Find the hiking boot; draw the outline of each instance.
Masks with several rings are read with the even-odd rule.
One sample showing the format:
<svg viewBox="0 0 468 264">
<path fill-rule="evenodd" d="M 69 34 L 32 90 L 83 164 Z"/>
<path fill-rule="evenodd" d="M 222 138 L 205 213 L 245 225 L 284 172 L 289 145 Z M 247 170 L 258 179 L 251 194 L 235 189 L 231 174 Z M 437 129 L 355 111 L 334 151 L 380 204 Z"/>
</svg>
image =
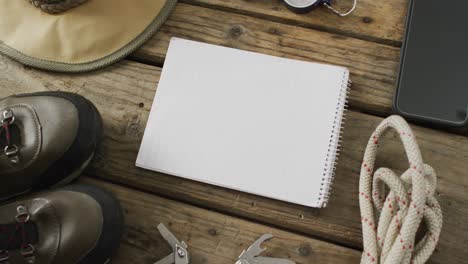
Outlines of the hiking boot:
<svg viewBox="0 0 468 264">
<path fill-rule="evenodd" d="M 74 184 L 63 188 L 30 195 L 17 201 L 6 204 L 0 206 L 0 263 L 21 264 L 100 264 L 108 263 L 119 243 L 122 231 L 122 216 L 119 203 L 113 196 L 101 189 L 92 185 Z"/>
<path fill-rule="evenodd" d="M 98 111 L 92 103 L 80 95 L 64 92 L 40 92 L 30 94 L 16 95 L 0 99 L 0 176 L 2 180 L 0 187 L 0 201 L 41 188 L 60 186 L 70 182 L 77 177 L 91 161 L 96 147 L 102 136 L 102 122 Z"/>
</svg>

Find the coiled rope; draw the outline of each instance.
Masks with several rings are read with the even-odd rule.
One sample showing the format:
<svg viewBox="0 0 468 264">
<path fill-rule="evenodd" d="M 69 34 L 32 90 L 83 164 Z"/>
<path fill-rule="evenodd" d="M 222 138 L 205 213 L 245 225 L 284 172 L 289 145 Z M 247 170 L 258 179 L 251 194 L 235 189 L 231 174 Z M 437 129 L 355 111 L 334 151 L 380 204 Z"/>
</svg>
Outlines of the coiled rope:
<svg viewBox="0 0 468 264">
<path fill-rule="evenodd" d="M 391 116 L 383 121 L 371 136 L 366 149 L 361 169 L 359 192 L 364 245 L 364 251 L 362 255 L 361 264 L 405 264 L 410 263 L 414 264 L 425 263 L 434 251 L 440 235 L 442 224 L 442 211 L 435 197 L 436 181 L 436 174 L 433 168 L 423 162 L 420 150 L 412 131 L 404 119 L 399 116 Z M 375 163 L 379 142 L 384 133 L 391 128 L 397 131 L 403 144 L 409 163 L 409 168 L 399 177 L 391 170 L 387 168 L 379 168 L 374 172 Z M 415 238 L 421 223 L 424 219 L 426 231 L 422 239 L 415 245 Z"/>
</svg>

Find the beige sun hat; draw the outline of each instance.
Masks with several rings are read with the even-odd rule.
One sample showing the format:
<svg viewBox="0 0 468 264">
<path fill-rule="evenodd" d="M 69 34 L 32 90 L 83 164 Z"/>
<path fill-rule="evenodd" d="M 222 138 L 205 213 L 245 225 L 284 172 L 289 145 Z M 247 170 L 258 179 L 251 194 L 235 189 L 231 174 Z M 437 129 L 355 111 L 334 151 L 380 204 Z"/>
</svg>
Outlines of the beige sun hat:
<svg viewBox="0 0 468 264">
<path fill-rule="evenodd" d="M 139 47 L 153 35 L 167 18 L 176 4 L 177 0 L 0 0 L 0 53 L 4 54 L 30 66 L 48 70 L 64 72 L 82 72 L 97 69 L 113 63 L 125 57 Z"/>
</svg>

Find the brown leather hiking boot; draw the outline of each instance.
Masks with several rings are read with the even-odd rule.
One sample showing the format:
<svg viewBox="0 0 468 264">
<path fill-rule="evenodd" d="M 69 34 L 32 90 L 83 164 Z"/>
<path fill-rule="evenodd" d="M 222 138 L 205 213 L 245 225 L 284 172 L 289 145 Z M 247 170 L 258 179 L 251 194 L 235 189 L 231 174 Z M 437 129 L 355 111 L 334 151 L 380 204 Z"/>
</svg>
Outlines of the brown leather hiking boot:
<svg viewBox="0 0 468 264">
<path fill-rule="evenodd" d="M 92 158 L 97 144 L 102 136 L 102 123 L 100 115 L 94 105 L 83 97 L 76 94 L 64 92 L 41 92 L 37 93 L 18 95 L 0 99 L 0 176 L 2 180 L 0 187 L 0 201 L 41 188 L 63 185 L 76 178 L 88 164 Z"/>
<path fill-rule="evenodd" d="M 118 246 L 121 235 L 122 217 L 119 203 L 114 197 L 97 187 L 89 185 L 75 184 L 64 188 L 31 195 L 14 202 L 0 205 L 0 264 L 101 264 L 108 263 L 112 254 Z"/>
</svg>

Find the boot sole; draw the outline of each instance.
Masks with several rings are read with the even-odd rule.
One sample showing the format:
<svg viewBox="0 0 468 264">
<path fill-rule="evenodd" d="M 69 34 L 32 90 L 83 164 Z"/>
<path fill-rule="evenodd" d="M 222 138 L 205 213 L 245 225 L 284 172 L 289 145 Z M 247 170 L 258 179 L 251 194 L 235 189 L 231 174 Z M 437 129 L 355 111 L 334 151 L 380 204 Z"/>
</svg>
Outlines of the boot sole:
<svg viewBox="0 0 468 264">
<path fill-rule="evenodd" d="M 82 166 L 65 178 L 54 184 L 50 187 L 52 189 L 61 187 L 66 185 L 72 182 L 78 178 L 87 167 L 88 167 L 92 160 L 94 156 L 94 151 L 85 162 Z"/>
</svg>

